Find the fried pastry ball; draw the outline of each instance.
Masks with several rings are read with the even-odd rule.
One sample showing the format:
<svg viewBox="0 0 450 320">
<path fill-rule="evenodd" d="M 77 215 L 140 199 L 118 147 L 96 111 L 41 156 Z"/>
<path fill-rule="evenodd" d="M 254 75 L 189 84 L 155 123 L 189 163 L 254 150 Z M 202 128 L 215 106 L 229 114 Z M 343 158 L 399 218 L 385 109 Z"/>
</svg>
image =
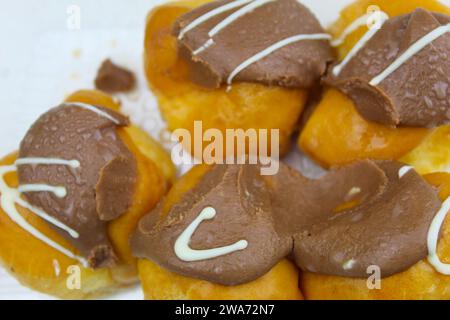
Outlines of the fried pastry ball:
<svg viewBox="0 0 450 320">
<path fill-rule="evenodd" d="M 167 299 L 214 299 L 236 300 L 281 299 L 297 300 L 303 298 L 298 285 L 298 271 L 294 264 L 286 259 L 281 261 L 276 265 L 266 274 L 260 278 L 251 282 L 245 284 L 234 286 L 225 286 L 202 280 L 182 276 L 164 269 L 152 262 L 141 258 L 138 262 L 139 277 L 140 277 L 144 293 L 146 299 L 154 299 L 158 300 Z M 203 165 L 201 166 L 196 166 L 179 180 L 175 184 L 169 192 L 163 204 L 163 212 L 168 212 L 172 206 L 179 202 L 184 193 L 192 189 L 201 178 L 208 170 L 208 166 Z"/>
<path fill-rule="evenodd" d="M 42 242 L 23 229 L 9 218 L 4 211 L 0 208 L 0 264 L 23 285 L 46 294 L 66 299 L 77 299 L 92 298 L 112 292 L 137 280 L 136 265 L 136 260 L 132 257 L 128 243 L 128 238 L 140 218 L 153 208 L 164 194 L 173 179 L 174 169 L 169 157 L 164 152 L 152 139 L 136 127 L 118 128 L 120 136 L 137 161 L 137 169 L 138 179 L 132 203 L 124 214 L 117 219 L 109 222 L 107 229 L 110 240 L 119 261 L 114 267 L 97 269 L 85 268 L 76 260 L 72 259 Z M 26 221 L 47 237 L 72 252 L 77 252 L 73 245 L 66 240 L 59 234 L 45 221 L 27 209 L 16 205 L 19 212 Z M 74 93 L 65 102 L 80 102 L 109 108 L 119 111 L 120 106 L 109 96 L 101 92 L 84 90 Z M 15 171 L 5 175 L 5 181 L 10 186 L 15 188 L 18 184 L 18 175 Z M 16 152 L 0 160 L 0 165 L 13 165 L 18 156 Z"/>
<path fill-rule="evenodd" d="M 359 300 L 372 299 L 390 300 L 411 299 L 423 300 L 424 299 L 441 299 L 446 300 L 450 299 L 450 293 L 448 289 L 450 286 L 450 276 L 439 273 L 426 260 L 422 260 L 407 270 L 403 272 L 381 280 L 379 289 L 369 289 L 366 279 L 354 279 L 341 277 L 321 275 L 312 273 L 303 273 L 301 276 L 301 283 L 302 291 L 307 299 L 355 299 Z M 438 245 L 438 255 L 443 263 L 450 264 L 450 215 L 448 215 L 443 226 L 441 233 L 441 238 Z M 450 196 L 450 174 L 446 173 L 433 173 L 425 176 L 426 180 L 431 184 L 439 188 L 440 192 L 440 198 L 443 200 Z"/>
<path fill-rule="evenodd" d="M 150 87 L 157 97 L 162 115 L 167 122 L 169 130 L 186 129 L 191 133 L 192 139 L 203 139 L 194 135 L 194 121 L 202 121 L 203 131 L 212 128 L 218 129 L 225 135 L 225 129 L 280 129 L 280 153 L 284 154 L 288 151 L 290 136 L 296 128 L 297 122 L 303 110 L 307 97 L 307 91 L 298 89 L 288 89 L 275 86 L 271 87 L 259 84 L 247 83 L 235 83 L 230 93 L 225 86 L 219 89 L 208 89 L 195 84 L 189 78 L 187 64 L 177 54 L 176 38 L 172 34 L 172 28 L 177 18 L 196 7 L 208 2 L 204 0 L 182 1 L 169 3 L 156 8 L 148 16 L 146 27 L 144 60 L 146 76 Z"/>
<path fill-rule="evenodd" d="M 348 163 L 357 159 L 369 158 L 376 159 L 398 160 L 413 165 L 419 173 L 424 174 L 446 170 L 450 160 L 450 126 L 446 125 L 432 129 L 416 127 L 403 127 L 391 128 L 365 119 L 358 113 L 352 100 L 335 88 L 326 88 L 322 98 L 320 102 L 307 122 L 298 140 L 299 147 L 321 164 L 326 167 Z M 399 0 L 395 1 L 385 0 L 358 0 L 343 10 L 337 22 L 331 27 L 330 32 L 334 38 L 339 37 L 346 28 L 359 17 L 363 16 L 371 6 L 375 6 L 385 12 L 391 17 L 409 13 L 420 7 L 431 11 L 450 14 L 449 8 L 435 0 Z M 343 59 L 368 29 L 364 26 L 348 35 L 343 43 L 336 49 L 339 60 Z"/>
</svg>

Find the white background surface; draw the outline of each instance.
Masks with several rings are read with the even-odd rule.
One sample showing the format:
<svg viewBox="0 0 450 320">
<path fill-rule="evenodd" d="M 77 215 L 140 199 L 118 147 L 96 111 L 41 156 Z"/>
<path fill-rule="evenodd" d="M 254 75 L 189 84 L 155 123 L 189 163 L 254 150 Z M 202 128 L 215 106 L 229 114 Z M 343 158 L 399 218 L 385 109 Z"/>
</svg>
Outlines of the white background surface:
<svg viewBox="0 0 450 320">
<path fill-rule="evenodd" d="M 162 0 L 0 0 L 0 156 L 15 151 L 25 132 L 38 116 L 50 108 L 59 104 L 65 96 L 78 89 L 90 88 L 100 62 L 108 57 L 138 73 L 139 89 L 134 95 L 122 97 L 125 112 L 137 111 L 144 116 L 131 118 L 157 138 L 164 125 L 158 115 L 154 99 L 145 89 L 141 63 L 145 17 L 152 6 L 165 1 Z M 43 299 L 49 298 L 19 285 L 16 281 L 0 269 L 0 299 Z M 304 0 L 303 2 L 315 12 L 325 26 L 337 18 L 340 9 L 352 0 Z M 70 5 L 78 5 L 81 10 L 81 30 L 69 30 L 67 26 L 68 15 L 67 10 Z M 112 297 L 120 299 L 141 299 L 142 295 L 138 287 Z M 441 1 L 450 5 L 450 0 Z"/>
</svg>

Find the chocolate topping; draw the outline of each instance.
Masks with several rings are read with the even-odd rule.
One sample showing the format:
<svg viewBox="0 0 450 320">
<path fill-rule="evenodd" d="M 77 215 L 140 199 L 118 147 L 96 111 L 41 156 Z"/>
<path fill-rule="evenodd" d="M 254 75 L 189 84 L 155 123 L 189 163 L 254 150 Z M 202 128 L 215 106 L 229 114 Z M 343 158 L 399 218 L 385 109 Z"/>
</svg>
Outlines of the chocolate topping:
<svg viewBox="0 0 450 320">
<path fill-rule="evenodd" d="M 99 176 L 97 184 L 95 188 L 96 198 L 96 209 L 99 216 L 102 221 L 108 221 L 116 219 L 125 212 L 131 204 L 132 199 L 129 188 L 134 186 L 136 179 L 136 169 L 134 157 L 125 157 L 119 155 L 110 160 L 101 170 Z"/>
<path fill-rule="evenodd" d="M 128 119 L 113 111 L 100 107 L 93 106 L 113 119 L 73 104 L 58 106 L 47 112 L 34 123 L 21 143 L 19 154 L 19 158 L 42 158 L 72 160 L 77 160 L 81 164 L 78 168 L 62 165 L 18 165 L 19 184 L 42 184 L 67 188 L 67 195 L 61 199 L 49 192 L 27 192 L 23 194 L 31 204 L 38 207 L 79 233 L 79 238 L 73 238 L 64 231 L 55 227 L 58 232 L 72 243 L 88 260 L 92 267 L 101 267 L 110 266 L 116 259 L 113 249 L 108 239 L 106 227 L 107 221 L 117 218 L 126 211 L 132 200 L 137 176 L 136 160 L 116 132 L 117 127 L 129 125 Z"/>
<path fill-rule="evenodd" d="M 256 8 L 233 22 L 212 37 L 214 44 L 194 56 L 195 51 L 203 46 L 209 39 L 208 32 L 232 14 L 246 5 L 229 10 L 210 19 L 187 32 L 179 42 L 179 55 L 189 63 L 191 77 L 193 82 L 209 88 L 216 88 L 225 83 L 232 72 L 242 63 L 256 54 L 287 38 L 301 34 L 323 34 L 324 30 L 313 14 L 305 7 L 296 0 L 279 0 L 270 2 Z M 305 40 L 293 43 L 275 51 L 266 57 L 252 64 L 240 72 L 235 79 L 236 81 L 251 82 L 288 87 L 310 88 L 324 74 L 328 62 L 334 58 L 327 40 Z M 180 17 L 174 26 L 174 33 L 177 37 L 183 29 L 196 19 L 211 11 L 233 1 L 227 0 L 221 0 L 206 4 Z"/>
<path fill-rule="evenodd" d="M 274 229 L 273 218 L 271 214 L 270 191 L 265 188 L 257 166 L 216 166 L 211 171 L 207 173 L 198 185 L 183 197 L 183 201 L 172 207 L 169 213 L 163 217 L 161 213 L 161 206 L 141 220 L 138 231 L 132 239 L 132 245 L 135 255 L 156 261 L 163 266 L 172 271 L 185 275 L 205 279 L 212 279 L 216 282 L 232 285 L 250 281 L 268 272 L 274 264 L 289 253 L 291 246 L 289 239 L 282 239 Z M 174 252 L 174 244 L 177 238 L 183 231 L 198 215 L 202 209 L 211 206 L 217 209 L 217 215 L 214 220 L 202 223 L 193 236 L 190 244 L 193 249 L 201 250 L 215 247 L 228 245 L 244 237 L 249 243 L 247 249 L 209 260 L 194 262 L 185 262 L 178 259 Z"/>
<path fill-rule="evenodd" d="M 301 270 L 353 277 L 366 277 L 366 267 L 377 264 L 381 269 L 381 275 L 385 277 L 404 270 L 426 257 L 427 251 L 426 243 L 427 231 L 441 204 L 435 190 L 412 170 L 400 179 L 398 173 L 402 165 L 396 162 L 383 162 L 361 161 L 332 171 L 319 180 L 309 180 L 283 164 L 276 176 L 261 176 L 258 165 L 217 165 L 210 169 L 196 186 L 185 194 L 165 215 L 162 211 L 163 202 L 151 213 L 142 219 L 132 239 L 132 248 L 135 256 L 151 260 L 176 273 L 226 285 L 235 285 L 251 281 L 265 274 L 282 258 L 292 256 Z M 246 249 L 206 260 L 188 262 L 180 260 L 174 250 L 174 245 L 180 235 L 206 207 L 213 207 L 218 212 L 214 219 L 202 222 L 197 228 L 191 239 L 190 247 L 199 251 L 228 245 L 242 239 L 249 243 Z"/>
<path fill-rule="evenodd" d="M 448 54 L 450 50 L 450 34 L 445 33 L 410 58 L 378 85 L 368 84 L 372 79 L 380 74 L 417 41 L 440 26 L 447 25 L 450 21 L 450 17 L 443 14 L 430 12 L 423 9 L 417 9 L 412 13 L 392 18 L 385 23 L 382 27 L 350 61 L 336 78 L 331 71 L 325 79 L 326 83 L 337 88 L 349 96 L 355 103 L 357 109 L 366 119 L 390 126 L 403 125 L 407 126 L 434 127 L 450 123 L 449 95 L 450 77 L 450 62 Z"/>
<path fill-rule="evenodd" d="M 130 71 L 123 68 L 115 64 L 109 59 L 106 59 L 102 64 L 98 71 L 97 76 L 95 80 L 95 84 L 96 88 L 109 93 L 124 92 L 132 90 L 135 86 L 135 82 L 136 82 L 134 74 Z"/>
<path fill-rule="evenodd" d="M 434 189 L 429 185 L 416 173 L 412 171 L 400 179 L 398 177 L 401 164 L 392 162 L 378 162 L 377 165 L 382 171 L 386 185 L 373 185 L 370 196 L 362 194 L 357 196 L 358 201 L 361 196 L 367 198 L 359 201 L 357 206 L 345 211 L 324 215 L 322 221 L 310 227 L 307 233 L 297 233 L 294 237 L 294 255 L 297 265 L 303 270 L 325 274 L 353 277 L 367 277 L 367 267 L 373 265 L 380 267 L 382 277 L 387 277 L 405 270 L 427 256 L 427 233 L 432 220 L 440 208 L 441 203 Z M 339 177 L 347 182 L 352 181 L 354 185 L 362 190 L 367 190 L 360 184 L 366 179 L 367 169 L 360 165 L 353 173 L 355 180 L 343 176 Z M 349 189 L 340 184 L 336 189 L 342 186 L 344 191 Z"/>
</svg>

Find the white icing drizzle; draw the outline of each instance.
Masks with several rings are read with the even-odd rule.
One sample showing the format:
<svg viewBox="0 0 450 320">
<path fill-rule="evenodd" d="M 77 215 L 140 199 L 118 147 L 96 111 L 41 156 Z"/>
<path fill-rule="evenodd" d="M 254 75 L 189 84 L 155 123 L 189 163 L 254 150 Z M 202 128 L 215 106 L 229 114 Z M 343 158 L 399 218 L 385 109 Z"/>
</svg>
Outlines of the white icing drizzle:
<svg viewBox="0 0 450 320">
<path fill-rule="evenodd" d="M 369 18 L 370 18 L 372 14 L 366 14 L 362 16 L 353 21 L 341 34 L 338 38 L 332 41 L 331 40 L 331 45 L 335 47 L 339 46 L 344 43 L 344 42 L 347 37 L 348 36 L 359 28 L 363 26 L 366 26 Z"/>
<path fill-rule="evenodd" d="M 375 77 L 370 81 L 370 85 L 375 86 L 379 84 L 392 73 L 400 67 L 407 61 L 416 54 L 431 43 L 446 33 L 450 31 L 450 24 L 446 24 L 448 25 L 441 26 L 435 29 L 417 41 L 410 47 L 399 57 L 379 75 Z"/>
<path fill-rule="evenodd" d="M 411 166 L 404 166 L 399 169 L 398 175 L 400 179 L 407 173 L 414 168 Z"/>
<path fill-rule="evenodd" d="M 77 160 L 68 160 L 56 158 L 29 157 L 31 158 L 20 158 L 15 161 L 15 166 L 28 165 L 64 165 L 76 169 L 80 167 L 80 162 Z M 68 227 L 46 213 L 42 210 L 38 208 L 31 205 L 20 197 L 16 198 L 16 203 L 25 208 L 31 211 L 48 222 L 54 225 L 70 234 L 74 238 L 78 238 L 79 236 L 78 232 Z M 19 193 L 21 191 L 18 189 Z"/>
<path fill-rule="evenodd" d="M 450 275 L 450 264 L 446 264 L 441 261 L 437 253 L 437 248 L 439 235 L 441 228 L 450 209 L 450 196 L 444 202 L 432 222 L 428 232 L 427 242 L 428 250 L 428 260 L 431 265 L 440 273 L 446 275 Z"/>
<path fill-rule="evenodd" d="M 270 2 L 277 1 L 275 0 L 257 0 L 251 2 L 247 5 L 236 11 L 222 21 L 214 27 L 208 32 L 209 39 L 206 43 L 193 52 L 199 53 L 210 47 L 214 42 L 211 43 L 212 38 L 228 26 L 245 15 L 252 12 L 257 8 L 262 6 Z"/>
<path fill-rule="evenodd" d="M 255 10 L 255 9 L 275 0 L 257 0 L 250 3 L 249 4 L 233 13 L 214 27 L 214 28 L 210 30 L 208 34 L 210 38 L 214 37 L 217 34 L 222 30 L 226 28 L 226 27 L 245 15 Z"/>
<path fill-rule="evenodd" d="M 55 158 L 44 158 L 32 157 L 30 158 L 20 158 L 14 163 L 18 166 L 23 165 L 64 165 L 76 169 L 80 167 L 80 162 L 77 160 L 67 160 Z"/>
<path fill-rule="evenodd" d="M 67 232 L 71 237 L 76 239 L 79 238 L 79 233 L 62 223 L 51 216 L 50 216 L 42 210 L 29 204 L 29 203 L 23 200 L 19 195 L 16 200 L 16 203 L 22 207 L 31 211 L 46 221 Z"/>
<path fill-rule="evenodd" d="M 67 191 L 65 187 L 59 186 L 52 186 L 44 184 L 26 184 L 24 185 L 20 185 L 18 188 L 19 193 L 38 192 L 50 192 L 54 194 L 59 198 L 63 198 L 67 196 Z"/>
<path fill-rule="evenodd" d="M 374 26 L 369 29 L 364 35 L 356 44 L 344 59 L 341 63 L 335 66 L 332 71 L 334 76 L 338 76 L 342 70 L 350 61 L 365 45 L 379 30 L 389 18 L 387 14 L 381 11 L 378 11 L 370 15 L 368 19 L 373 19 L 378 18 Z"/>
<path fill-rule="evenodd" d="M 73 107 L 73 106 L 77 107 L 94 112 L 94 113 L 111 121 L 117 125 L 121 122 L 106 112 L 103 111 L 99 109 L 95 106 L 83 103 L 73 102 L 69 102 L 71 103 L 65 103 L 61 105 L 68 107 Z"/>
<path fill-rule="evenodd" d="M 178 40 L 182 40 L 186 34 L 188 32 L 205 22 L 216 16 L 233 9 L 246 4 L 255 0 L 236 0 L 238 1 L 233 1 L 222 6 L 216 8 L 208 12 L 194 20 L 181 30 L 178 36 Z"/>
<path fill-rule="evenodd" d="M 190 262 L 211 259 L 237 251 L 246 249 L 249 243 L 245 240 L 240 240 L 231 245 L 204 250 L 195 250 L 190 248 L 189 243 L 192 236 L 202 221 L 213 219 L 216 214 L 216 210 L 211 207 L 206 207 L 201 212 L 196 219 L 194 219 L 178 238 L 175 243 L 174 248 L 175 253 L 180 260 Z"/>
<path fill-rule="evenodd" d="M 196 55 L 200 53 L 216 43 L 214 41 L 213 39 L 209 39 L 204 45 L 194 51 L 193 50 L 193 55 Z"/>
<path fill-rule="evenodd" d="M 16 204 L 18 204 L 30 210 L 45 220 L 66 231 L 72 236 L 78 237 L 78 233 L 48 215 L 42 211 L 32 206 L 21 199 L 20 192 L 16 189 L 9 187 L 4 178 L 7 173 L 18 171 L 15 165 L 10 166 L 0 166 L 0 200 L 2 209 L 9 217 L 13 221 L 26 231 L 36 238 L 40 240 L 56 250 L 67 256 L 80 262 L 83 266 L 87 267 L 88 265 L 86 259 L 75 254 L 50 239 L 26 221 L 21 214 L 17 211 Z"/>
<path fill-rule="evenodd" d="M 248 59 L 239 65 L 229 76 L 226 83 L 230 86 L 234 78 L 242 71 L 251 65 L 268 56 L 274 52 L 286 46 L 296 42 L 308 40 L 328 40 L 332 37 L 328 34 L 302 34 L 293 36 L 280 41 L 258 53 Z"/>
</svg>

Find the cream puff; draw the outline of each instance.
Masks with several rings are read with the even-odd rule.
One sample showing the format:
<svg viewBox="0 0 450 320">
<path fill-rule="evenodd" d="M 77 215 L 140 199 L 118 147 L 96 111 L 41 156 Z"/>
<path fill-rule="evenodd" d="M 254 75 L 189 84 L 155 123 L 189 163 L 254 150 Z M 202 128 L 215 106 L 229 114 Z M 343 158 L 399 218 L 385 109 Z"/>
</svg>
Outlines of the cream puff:
<svg viewBox="0 0 450 320">
<path fill-rule="evenodd" d="M 119 106 L 112 98 L 98 91 L 80 91 L 68 97 L 67 101 L 43 114 L 31 127 L 21 142 L 19 151 L 6 157 L 1 161 L 0 256 L 1 265 L 24 285 L 36 290 L 61 298 L 90 298 L 107 293 L 136 281 L 135 261 L 128 246 L 129 237 L 139 219 L 155 205 L 164 194 L 171 180 L 171 164 L 160 148 L 149 142 L 152 138 L 143 139 L 141 130 L 131 126 L 128 118 L 118 112 Z M 152 150 L 154 157 L 142 150 Z"/>
<path fill-rule="evenodd" d="M 226 129 L 279 129 L 280 154 L 285 154 L 289 149 L 291 135 L 294 131 L 307 99 L 308 91 L 317 84 L 327 65 L 333 58 L 329 38 L 314 15 L 305 6 L 294 0 L 265 1 L 236 0 L 204 1 L 173 1 L 154 9 L 148 16 L 146 28 L 144 61 L 146 75 L 150 88 L 157 96 L 162 116 L 167 122 L 169 130 L 188 129 L 194 137 L 194 121 L 201 121 L 204 130 L 215 128 L 225 134 Z M 228 150 L 224 150 L 224 156 L 229 156 Z"/>
<path fill-rule="evenodd" d="M 332 44 L 336 47 L 340 61 L 330 66 L 324 82 L 327 86 L 321 100 L 307 121 L 299 138 L 299 147 L 324 166 L 338 165 L 365 158 L 392 160 L 399 160 L 412 165 L 422 174 L 448 170 L 450 159 L 449 103 L 448 94 L 450 65 L 446 57 L 450 42 L 449 27 L 450 9 L 437 1 L 406 0 L 390 1 L 381 0 L 373 1 L 359 0 L 342 11 L 340 19 L 334 24 L 330 31 L 333 36 Z"/>
</svg>

